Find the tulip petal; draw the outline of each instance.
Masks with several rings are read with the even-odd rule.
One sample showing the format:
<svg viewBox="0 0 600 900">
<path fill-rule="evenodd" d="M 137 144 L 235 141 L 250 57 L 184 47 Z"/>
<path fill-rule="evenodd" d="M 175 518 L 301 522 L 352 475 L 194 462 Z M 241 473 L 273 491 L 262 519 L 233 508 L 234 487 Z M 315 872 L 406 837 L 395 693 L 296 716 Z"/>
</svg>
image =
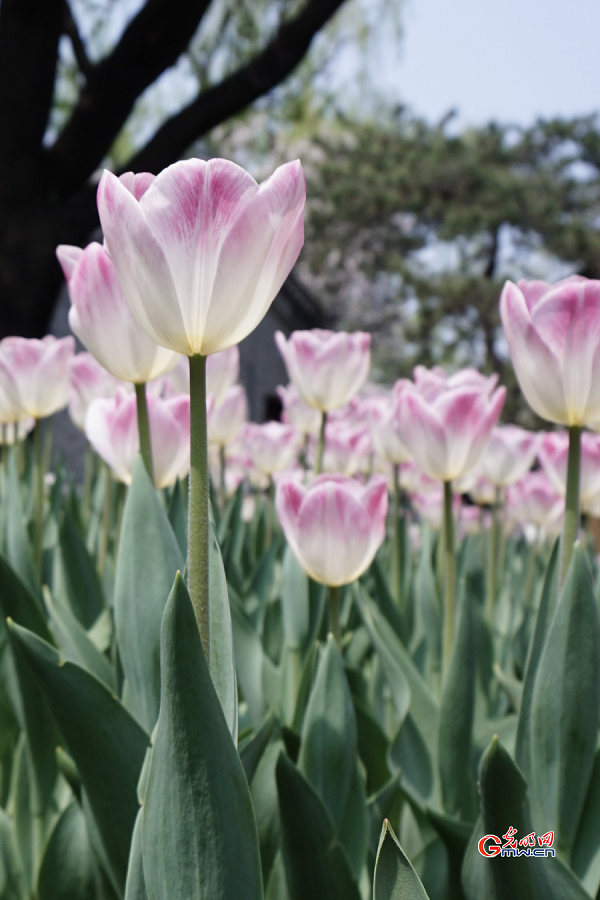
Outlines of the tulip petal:
<svg viewBox="0 0 600 900">
<path fill-rule="evenodd" d="M 398 397 L 397 414 L 398 427 L 401 439 L 411 453 L 418 465 L 429 477 L 441 480 L 448 480 L 448 450 L 444 424 L 435 410 L 412 388 L 407 387 Z"/>
</svg>

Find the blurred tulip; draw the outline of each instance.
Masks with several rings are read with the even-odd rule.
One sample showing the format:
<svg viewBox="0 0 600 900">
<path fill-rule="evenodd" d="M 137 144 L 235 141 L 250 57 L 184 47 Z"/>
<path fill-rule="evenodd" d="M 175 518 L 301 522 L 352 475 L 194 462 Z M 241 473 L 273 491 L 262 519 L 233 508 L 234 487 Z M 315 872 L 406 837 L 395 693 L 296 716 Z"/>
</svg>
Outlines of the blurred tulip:
<svg viewBox="0 0 600 900">
<path fill-rule="evenodd" d="M 16 422 L 8 422 L 0 425 L 0 444 L 5 445 L 12 445 L 23 440 L 32 431 L 35 426 L 35 419 L 31 417 L 27 417 Z"/>
<path fill-rule="evenodd" d="M 113 264 L 104 248 L 99 243 L 91 243 L 82 252 L 67 280 L 71 304 L 69 323 L 72 330 L 99 363 L 116 378 L 133 383 L 142 384 L 158 377 L 174 367 L 179 358 L 176 354 L 159 346 L 142 331 L 132 314 L 126 301 Z M 74 248 L 59 246 L 56 252 L 60 261 Z M 67 266 L 63 264 L 63 269 L 67 274 Z"/>
<path fill-rule="evenodd" d="M 397 403 L 392 398 L 384 397 L 378 397 L 369 403 L 369 420 L 375 448 L 384 459 L 395 465 L 399 465 L 410 460 L 411 455 L 400 437 L 398 425 L 397 410 Z"/>
<path fill-rule="evenodd" d="M 86 436 L 96 451 L 111 468 L 116 478 L 126 484 L 130 483 L 134 461 L 139 450 L 139 438 L 135 395 L 119 389 L 113 398 L 97 398 L 90 403 L 86 417 L 85 428 Z M 177 479 L 185 477 L 189 469 L 189 395 L 183 395 L 164 399 L 150 393 L 147 399 L 156 487 L 162 488 L 174 484 Z"/>
<path fill-rule="evenodd" d="M 371 435 L 367 426 L 347 426 L 336 423 L 327 424 L 325 435 L 325 445 L 323 457 L 323 471 L 335 474 L 343 474 L 349 476 L 368 473 L 371 464 L 372 444 Z"/>
<path fill-rule="evenodd" d="M 154 342 L 186 356 L 209 355 L 237 344 L 259 324 L 294 264 L 303 243 L 304 174 L 298 161 L 280 167 L 260 188 L 250 174 L 226 159 L 188 159 L 176 163 L 161 171 L 138 202 L 108 170 L 103 173 L 98 190 L 98 209 L 107 247 L 131 310 L 142 328 Z"/>
<path fill-rule="evenodd" d="M 226 350 L 213 354 L 206 359 L 206 393 L 214 396 L 217 405 L 228 390 L 237 382 L 239 375 L 239 347 L 235 345 Z M 190 388 L 189 373 L 189 364 L 187 359 L 181 358 L 179 363 L 171 372 L 169 377 L 174 391 L 178 393 L 189 393 Z"/>
<path fill-rule="evenodd" d="M 232 443 L 243 427 L 247 417 L 247 403 L 244 389 L 239 385 L 235 385 L 227 390 L 220 401 L 215 403 L 208 418 L 208 438 L 210 442 L 222 446 L 226 446 Z"/>
<path fill-rule="evenodd" d="M 510 518 L 522 526 L 530 523 L 546 529 L 558 527 L 564 508 L 564 498 L 559 495 L 545 473 L 541 471 L 535 471 L 527 474 L 518 482 L 508 488 L 506 499 L 506 511 Z"/>
<path fill-rule="evenodd" d="M 566 492 L 568 452 L 569 448 L 569 435 L 565 432 L 553 432 L 542 435 L 538 453 L 541 466 L 557 492 L 564 496 Z M 580 484 L 580 495 L 582 507 L 586 507 L 589 500 L 597 496 L 600 492 L 600 435 L 585 432 L 581 435 Z"/>
<path fill-rule="evenodd" d="M 285 387 L 281 386 L 277 386 L 277 392 L 283 407 L 282 421 L 295 427 L 302 435 L 317 435 L 320 427 L 320 415 L 318 410 L 304 402 L 300 397 L 294 385 L 291 384 Z"/>
<path fill-rule="evenodd" d="M 320 475 L 306 487 L 293 478 L 282 479 L 277 483 L 276 505 L 280 523 L 291 548 L 299 563 L 312 578 L 331 587 L 337 587 L 352 582 L 367 569 L 384 539 L 388 500 L 386 482 L 382 476 L 374 476 L 367 485 L 340 475 Z"/>
<path fill-rule="evenodd" d="M 516 285 L 509 281 L 504 286 L 500 301 L 500 311 L 511 358 L 521 389 L 530 405 L 542 418 L 561 425 L 574 426 L 592 425 L 600 420 L 600 281 L 573 276 L 552 285 L 539 281 L 521 281 Z"/>
<path fill-rule="evenodd" d="M 444 492 L 438 481 L 434 490 L 409 495 L 409 498 L 414 508 L 420 519 L 426 522 L 432 527 L 438 529 L 442 527 L 444 511 Z M 459 494 L 453 495 L 452 506 L 454 515 L 457 516 L 461 508 L 461 499 Z"/>
<path fill-rule="evenodd" d="M 293 467 L 296 462 L 299 450 L 299 434 L 293 426 L 273 421 L 262 424 L 248 423 L 245 427 L 242 437 L 245 449 L 251 458 L 254 466 L 263 476 L 270 476 L 279 471 Z"/>
<path fill-rule="evenodd" d="M 92 400 L 101 397 L 113 397 L 118 387 L 125 387 L 105 369 L 90 353 L 83 352 L 76 355 L 71 359 L 70 370 L 69 409 L 70 418 L 78 429 L 84 430 L 87 409 Z"/>
<path fill-rule="evenodd" d="M 12 419 L 30 417 L 40 419 L 49 416 L 65 407 L 68 403 L 70 363 L 74 353 L 74 340 L 71 336 L 59 339 L 49 335 L 41 340 L 18 337 L 5 338 L 0 344 L 0 369 L 6 382 L 15 386 L 10 389 L 16 392 L 20 414 Z"/>
<path fill-rule="evenodd" d="M 530 432 L 513 425 L 497 426 L 492 430 L 490 440 L 480 462 L 480 467 L 483 474 L 490 482 L 500 487 L 505 487 L 519 480 L 529 471 L 536 457 L 540 442 L 540 438 L 538 434 Z"/>
<path fill-rule="evenodd" d="M 324 412 L 328 412 L 342 406 L 350 401 L 366 381 L 370 366 L 370 335 L 362 332 L 350 333 L 315 329 L 308 331 L 294 331 L 287 342 L 282 332 L 276 332 L 275 339 L 286 366 L 290 380 L 305 403 Z"/>
<path fill-rule="evenodd" d="M 500 388 L 490 395 L 490 383 L 476 385 L 469 369 L 469 374 L 466 385 L 461 385 L 458 372 L 452 385 L 450 377 L 445 382 L 440 378 L 434 386 L 427 383 L 422 395 L 419 383 L 403 382 L 397 389 L 397 419 L 400 438 L 411 453 L 417 465 L 430 477 L 448 482 L 465 475 L 475 467 L 486 448 L 492 429 L 496 423 L 504 402 L 505 388 Z"/>
<path fill-rule="evenodd" d="M 473 388 L 481 391 L 490 398 L 497 383 L 498 375 L 486 376 L 470 366 L 451 374 L 446 373 L 441 367 L 435 366 L 429 369 L 418 364 L 413 371 L 413 379 L 419 393 L 427 400 L 433 400 L 441 391 L 457 388 Z M 396 383 L 395 389 L 399 393 L 406 384 L 411 385 L 410 381 L 402 379 Z"/>
</svg>

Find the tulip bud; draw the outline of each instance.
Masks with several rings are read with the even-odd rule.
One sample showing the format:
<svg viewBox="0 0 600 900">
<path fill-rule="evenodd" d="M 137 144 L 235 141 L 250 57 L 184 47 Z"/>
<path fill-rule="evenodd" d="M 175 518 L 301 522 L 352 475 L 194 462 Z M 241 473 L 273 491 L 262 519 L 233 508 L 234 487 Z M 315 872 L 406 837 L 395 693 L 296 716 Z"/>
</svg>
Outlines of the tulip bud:
<svg viewBox="0 0 600 900">
<path fill-rule="evenodd" d="M 290 384 L 286 387 L 278 386 L 277 391 L 283 406 L 282 422 L 293 425 L 302 435 L 317 435 L 320 427 L 321 418 L 318 410 L 304 402 L 300 397 L 294 385 Z"/>
<path fill-rule="evenodd" d="M 488 480 L 499 487 L 505 487 L 521 479 L 531 467 L 536 457 L 540 442 L 539 435 L 512 425 L 498 426 L 492 430 L 489 443 L 481 459 L 481 471 Z"/>
<path fill-rule="evenodd" d="M 366 486 L 356 480 L 339 475 L 320 475 L 306 487 L 294 478 L 280 479 L 277 485 L 276 506 L 280 523 L 291 548 L 299 563 L 312 578 L 331 587 L 337 587 L 354 581 L 367 569 L 384 539 L 388 501 L 386 481 L 382 476 L 374 476 Z"/>
<path fill-rule="evenodd" d="M 221 400 L 213 406 L 208 419 L 208 438 L 210 442 L 222 446 L 227 446 L 233 442 L 243 427 L 247 417 L 247 405 L 245 392 L 242 386 L 235 385 L 227 390 Z"/>
<path fill-rule="evenodd" d="M 116 379 L 88 353 L 83 352 L 78 354 L 72 358 L 70 368 L 69 413 L 72 421 L 80 430 L 84 430 L 87 409 L 92 400 L 101 397 L 109 397 L 114 396 L 118 387 L 126 387 Z"/>
<path fill-rule="evenodd" d="M 250 423 L 246 425 L 243 434 L 243 443 L 257 470 L 264 476 L 270 476 L 277 472 L 294 466 L 299 452 L 299 434 L 293 426 L 271 421 L 261 425 Z"/>
<path fill-rule="evenodd" d="M 66 406 L 68 402 L 70 363 L 74 353 L 74 340 L 71 336 L 59 339 L 49 335 L 41 340 L 16 337 L 5 338 L 0 344 L 0 369 L 7 384 L 12 384 L 12 395 L 18 401 L 18 407 L 13 410 L 12 421 L 29 416 L 38 419 L 51 415 Z"/>
</svg>

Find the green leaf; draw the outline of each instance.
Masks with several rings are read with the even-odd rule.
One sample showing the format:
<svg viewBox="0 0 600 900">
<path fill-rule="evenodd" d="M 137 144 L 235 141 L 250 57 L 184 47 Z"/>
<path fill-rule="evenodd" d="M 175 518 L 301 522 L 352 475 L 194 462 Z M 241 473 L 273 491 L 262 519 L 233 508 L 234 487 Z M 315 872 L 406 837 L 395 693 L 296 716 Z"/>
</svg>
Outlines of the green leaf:
<svg viewBox="0 0 600 900">
<path fill-rule="evenodd" d="M 124 900 L 148 900 L 148 895 L 146 889 L 143 868 L 142 845 L 142 829 L 143 813 L 141 808 L 137 816 L 132 837 Z"/>
<path fill-rule="evenodd" d="M 303 648 L 309 632 L 310 618 L 309 595 L 309 578 L 297 561 L 289 545 L 287 545 L 284 552 L 283 563 L 281 597 L 284 640 L 288 647 L 298 649 Z"/>
<path fill-rule="evenodd" d="M 0 897 L 4 900 L 22 900 L 25 895 L 22 874 L 17 852 L 11 821 L 5 811 L 0 808 Z"/>
<path fill-rule="evenodd" d="M 77 802 L 73 800 L 65 809 L 58 819 L 47 842 L 38 877 L 38 900 L 96 900 L 97 895 L 96 884 L 97 873 L 96 864 L 90 844 L 84 816 Z"/>
<path fill-rule="evenodd" d="M 417 628 L 426 638 L 429 652 L 435 660 L 440 659 L 441 649 L 441 614 L 438 601 L 436 585 L 431 558 L 431 540 L 429 528 L 425 525 L 421 528 L 421 550 L 414 585 Z"/>
<path fill-rule="evenodd" d="M 168 507 L 168 518 L 178 543 L 182 556 L 187 558 L 187 516 L 186 507 L 181 480 L 178 480 L 173 490 Z"/>
<path fill-rule="evenodd" d="M 49 642 L 53 641 L 40 603 L 37 598 L 37 594 L 32 594 L 30 590 L 10 565 L 4 557 L 0 555 L 0 607 L 5 618 L 10 617 L 18 624 L 32 631 Z"/>
<path fill-rule="evenodd" d="M 571 863 L 573 869 L 580 879 L 591 896 L 595 897 L 600 886 L 600 751 L 597 750 L 588 790 L 577 833 L 573 848 Z"/>
<path fill-rule="evenodd" d="M 263 692 L 263 672 L 264 656 L 260 637 L 250 622 L 239 604 L 232 599 L 231 608 L 233 638 L 237 673 L 243 694 L 248 706 L 249 718 L 254 726 L 258 727 L 265 717 L 266 707 Z"/>
<path fill-rule="evenodd" d="M 178 572 L 165 610 L 161 632 L 161 701 L 143 810 L 142 842 L 146 889 L 150 900 L 212 900 L 218 896 L 222 900 L 259 900 L 263 896 L 258 840 L 248 785 L 205 661 L 194 613 L 186 586 Z"/>
<path fill-rule="evenodd" d="M 558 538 L 554 545 L 545 575 L 542 593 L 536 619 L 535 627 L 527 658 L 520 705 L 515 750 L 515 760 L 527 779 L 531 780 L 533 760 L 531 758 L 531 713 L 533 694 L 538 669 L 555 606 L 555 600 L 558 588 L 557 582 L 558 576 L 559 542 Z"/>
<path fill-rule="evenodd" d="M 131 711 L 149 733 L 154 727 L 158 714 L 160 695 L 160 665 L 159 654 L 160 630 L 163 613 L 177 571 L 183 571 L 184 559 L 158 494 L 152 484 L 139 455 L 134 465 L 133 475 L 124 509 L 115 580 L 114 598 L 116 631 L 121 660 L 128 688 Z"/>
<path fill-rule="evenodd" d="M 237 744 L 238 716 L 237 685 L 230 606 L 226 578 L 215 529 L 211 522 L 209 538 L 209 610 L 210 672 L 212 681 L 220 701 L 234 744 Z"/>
<path fill-rule="evenodd" d="M 355 697 L 353 698 L 357 727 L 357 735 L 358 739 L 357 748 L 367 773 L 367 787 L 369 795 L 379 790 L 389 781 L 390 775 L 387 760 L 389 748 L 387 737 L 379 725 L 371 715 L 367 706 Z"/>
<path fill-rule="evenodd" d="M 374 875 L 373 900 L 430 900 L 419 878 L 402 849 L 387 819 L 383 823 L 376 859 Z"/>
<path fill-rule="evenodd" d="M 93 560 L 78 529 L 69 512 L 65 511 L 59 538 L 65 580 L 72 610 L 85 629 L 90 629 L 103 610 L 105 603 L 99 577 Z"/>
<path fill-rule="evenodd" d="M 51 628 L 61 652 L 66 659 L 77 664 L 86 669 L 106 684 L 113 691 L 117 691 L 115 674 L 107 658 L 101 653 L 90 639 L 88 634 L 66 605 L 59 606 L 54 603 L 49 592 L 45 587 L 46 605 L 50 615 Z"/>
<path fill-rule="evenodd" d="M 534 823 L 536 827 L 555 831 L 558 853 L 568 858 L 575 838 L 590 780 L 596 749 L 600 716 L 600 628 L 591 578 L 584 550 L 578 543 L 575 548 L 564 586 L 539 664 L 532 700 L 531 716 L 532 792 L 535 798 Z"/>
<path fill-rule="evenodd" d="M 148 736 L 104 684 L 85 670 L 70 662 L 64 662 L 52 647 L 28 631 L 12 624 L 9 629 L 11 638 L 31 668 L 39 689 L 46 698 L 71 756 L 76 764 L 105 853 L 110 869 L 108 873 L 117 892 L 122 893 L 125 882 L 131 836 L 138 809 L 137 783 L 148 743 Z"/>
<path fill-rule="evenodd" d="M 39 582 L 34 567 L 31 546 L 26 526 L 21 493 L 21 486 L 17 466 L 17 446 L 12 446 L 8 453 L 8 460 L 5 483 L 5 494 L 3 501 L 5 506 L 6 540 L 7 559 L 12 568 L 34 596 L 39 596 L 40 590 Z"/>
<path fill-rule="evenodd" d="M 334 826 L 324 805 L 315 791 L 285 754 L 282 752 L 276 765 L 276 775 L 282 831 L 282 851 L 290 900 L 360 900 L 360 894 L 351 874 L 349 864 L 345 853 L 336 837 Z"/>
<path fill-rule="evenodd" d="M 273 716 L 269 715 L 261 727 L 239 747 L 239 754 L 248 784 L 250 784 L 252 780 L 265 750 L 270 741 L 274 731 L 275 723 Z"/>
<path fill-rule="evenodd" d="M 470 601 L 468 594 L 463 593 L 454 648 L 443 691 L 440 714 L 438 753 L 443 806 L 447 814 L 472 822 L 476 817 L 477 802 L 475 785 L 470 766 L 471 744 L 475 699 L 476 661 Z"/>
</svg>

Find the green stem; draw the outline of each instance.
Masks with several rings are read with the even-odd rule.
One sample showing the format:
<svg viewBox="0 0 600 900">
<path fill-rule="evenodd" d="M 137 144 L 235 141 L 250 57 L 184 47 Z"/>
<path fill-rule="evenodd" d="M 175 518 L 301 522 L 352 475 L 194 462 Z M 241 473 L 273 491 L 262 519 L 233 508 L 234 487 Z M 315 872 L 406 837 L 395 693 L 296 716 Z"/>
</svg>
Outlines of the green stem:
<svg viewBox="0 0 600 900">
<path fill-rule="evenodd" d="M 149 417 L 145 383 L 136 383 L 135 388 L 137 407 L 137 415 L 140 450 L 145 467 L 152 482 L 154 485 L 154 476 L 152 450 Z"/>
<path fill-rule="evenodd" d="M 578 536 L 580 513 L 580 470 L 581 448 L 581 436 L 582 430 L 581 426 L 569 426 L 569 443 L 565 508 L 562 539 L 561 544 L 561 558 L 559 583 L 561 587 L 564 583 L 569 566 L 573 550 L 573 546 Z"/>
<path fill-rule="evenodd" d="M 220 497 L 222 509 L 224 510 L 227 502 L 226 487 L 226 463 L 225 446 L 220 444 L 219 449 L 219 460 L 220 466 L 219 470 L 220 480 Z"/>
<path fill-rule="evenodd" d="M 42 577 L 42 554 L 43 532 L 44 494 L 44 478 L 43 455 L 42 426 L 41 420 L 37 419 L 34 431 L 34 462 L 35 478 L 34 507 L 35 512 L 34 527 L 34 557 L 36 570 L 41 583 Z"/>
<path fill-rule="evenodd" d="M 393 518 L 393 528 L 394 542 L 392 554 L 392 581 L 394 597 L 398 605 L 402 606 L 403 544 L 403 536 L 400 518 L 400 498 L 399 465 L 394 463 L 393 468 L 393 482 L 394 488 L 392 512 Z"/>
<path fill-rule="evenodd" d="M 452 484 L 450 480 L 444 483 L 444 507 L 443 530 L 445 573 L 445 591 L 443 649 L 442 667 L 443 677 L 447 674 L 452 653 L 454 637 L 454 626 L 456 595 L 456 566 L 454 542 L 453 499 Z"/>
<path fill-rule="evenodd" d="M 325 436 L 327 417 L 327 412 L 322 410 L 321 417 L 321 424 L 314 471 L 315 475 L 321 474 L 322 470 L 323 458 L 325 443 Z"/>
<path fill-rule="evenodd" d="M 103 574 L 107 555 L 110 533 L 113 493 L 113 478 L 109 467 L 105 464 L 105 479 L 104 502 L 102 509 L 102 515 L 99 546 L 98 553 L 98 571 Z"/>
<path fill-rule="evenodd" d="M 94 475 L 94 457 L 91 445 L 87 444 L 85 453 L 84 466 L 84 476 L 82 502 L 82 510 L 83 520 L 86 526 L 90 518 L 92 490 Z"/>
<path fill-rule="evenodd" d="M 266 529 L 265 540 L 267 548 L 271 545 L 274 527 L 275 511 L 275 484 L 271 475 L 269 477 L 269 485 L 267 490 L 266 503 Z"/>
<path fill-rule="evenodd" d="M 490 530 L 488 538 L 488 556 L 486 594 L 486 617 L 491 626 L 493 623 L 494 611 L 496 595 L 497 581 L 497 571 L 498 531 L 498 514 L 500 495 L 500 489 L 496 486 L 494 500 L 492 506 L 492 518 Z"/>
<path fill-rule="evenodd" d="M 341 641 L 340 626 L 340 607 L 339 586 L 330 586 L 329 593 L 330 631 L 339 647 Z"/>
<path fill-rule="evenodd" d="M 190 594 L 196 617 L 207 662 L 209 662 L 209 614 L 208 591 L 208 535 L 209 517 L 208 513 L 209 493 L 206 400 L 206 357 L 199 355 L 189 357 L 190 377 L 190 438 L 191 442 L 189 490 L 188 569 L 188 582 Z"/>
</svg>

